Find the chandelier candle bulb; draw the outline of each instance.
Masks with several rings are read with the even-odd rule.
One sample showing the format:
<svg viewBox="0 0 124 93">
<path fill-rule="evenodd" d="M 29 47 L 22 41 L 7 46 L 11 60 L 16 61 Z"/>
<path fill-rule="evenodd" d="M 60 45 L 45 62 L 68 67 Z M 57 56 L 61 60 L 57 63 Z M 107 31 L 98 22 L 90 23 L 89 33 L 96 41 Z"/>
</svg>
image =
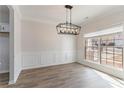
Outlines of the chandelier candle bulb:
<svg viewBox="0 0 124 93">
<path fill-rule="evenodd" d="M 69 5 L 65 5 L 66 11 L 66 22 L 64 23 L 59 23 L 56 27 L 58 35 L 59 34 L 64 34 L 75 35 L 79 35 L 80 29 L 81 31 L 81 26 L 76 25 L 71 23 L 71 10 L 73 7 Z"/>
</svg>

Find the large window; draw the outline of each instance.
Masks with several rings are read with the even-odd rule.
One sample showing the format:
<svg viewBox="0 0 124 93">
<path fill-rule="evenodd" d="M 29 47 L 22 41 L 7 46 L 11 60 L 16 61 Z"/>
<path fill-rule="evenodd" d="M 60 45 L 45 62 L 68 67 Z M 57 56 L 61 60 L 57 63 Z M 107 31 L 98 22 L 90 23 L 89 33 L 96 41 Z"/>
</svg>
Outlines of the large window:
<svg viewBox="0 0 124 93">
<path fill-rule="evenodd" d="M 87 38 L 85 40 L 85 59 L 89 61 L 91 61 L 97 63 L 106 65 L 111 66 L 118 68 L 122 68 L 123 66 L 123 44 L 124 40 L 122 35 L 119 32 L 118 34 L 116 33 L 117 34 L 107 35 Z"/>
<path fill-rule="evenodd" d="M 85 41 L 86 45 L 85 49 L 86 47 L 86 55 L 85 56 L 87 60 L 91 61 L 98 62 L 98 43 L 99 39 L 98 38 L 94 38 L 92 39 L 88 39 Z"/>
</svg>

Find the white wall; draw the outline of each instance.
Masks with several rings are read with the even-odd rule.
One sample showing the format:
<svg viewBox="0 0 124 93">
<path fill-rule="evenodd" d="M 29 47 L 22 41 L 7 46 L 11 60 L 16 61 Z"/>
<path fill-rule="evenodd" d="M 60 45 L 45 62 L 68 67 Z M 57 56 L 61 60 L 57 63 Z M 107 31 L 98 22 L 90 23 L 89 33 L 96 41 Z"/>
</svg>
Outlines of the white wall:
<svg viewBox="0 0 124 93">
<path fill-rule="evenodd" d="M 87 22 L 88 23 L 82 23 L 82 29 L 81 33 L 78 37 L 77 42 L 77 58 L 78 62 L 82 63 L 83 64 L 87 65 L 100 70 L 103 71 L 107 72 L 108 73 L 116 76 L 122 78 L 124 78 L 124 73 L 123 71 L 121 72 L 120 73 L 112 69 L 108 69 L 107 67 L 102 68 L 104 67 L 96 64 L 95 65 L 87 62 L 85 61 L 84 60 L 84 53 L 85 55 L 84 48 L 84 39 L 83 35 L 86 33 L 98 31 L 98 30 L 107 28 L 117 24 L 124 23 L 124 9 L 121 9 L 121 10 L 113 12 L 110 11 L 109 13 L 105 13 L 102 15 L 93 19 L 92 20 Z"/>
<path fill-rule="evenodd" d="M 21 52 L 21 17 L 18 10 L 17 9 L 19 8 L 15 7 L 14 10 L 14 81 L 15 83 L 22 69 Z"/>
<path fill-rule="evenodd" d="M 10 26 L 11 31 L 10 36 L 11 36 L 10 41 L 10 53 L 10 79 L 9 83 L 15 83 L 22 69 L 24 69 L 40 67 L 52 65 L 54 65 L 68 63 L 75 62 L 76 56 L 76 38 L 75 36 L 67 35 L 58 35 L 56 29 L 56 24 L 42 23 L 42 22 L 27 20 L 21 20 L 21 17 L 18 10 L 17 6 L 9 6 L 9 7 L 11 11 L 10 15 L 11 27 Z"/>
<path fill-rule="evenodd" d="M 9 71 L 9 33 L 4 33 L 0 32 L 0 73 L 4 73 Z M 0 23 L 5 23 L 9 24 L 9 10 L 7 6 L 0 6 Z"/>
<path fill-rule="evenodd" d="M 10 74 L 9 79 L 9 84 L 15 83 L 18 78 L 19 75 L 22 69 L 21 58 L 21 17 L 19 13 L 18 8 L 17 6 L 8 6 L 10 11 L 10 64 L 9 68 L 10 66 L 10 71 L 8 72 L 10 72 L 9 76 Z"/>
<path fill-rule="evenodd" d="M 4 5 L 0 5 L 0 23 L 9 23 L 9 11 L 8 7 Z"/>
<path fill-rule="evenodd" d="M 76 52 L 76 37 L 71 35 L 58 35 L 56 29 L 56 24 L 47 23 L 37 22 L 39 21 L 28 20 L 24 20 L 23 18 L 22 23 L 22 38 L 21 36 L 22 44 L 22 63 L 23 69 L 33 68 L 37 67 L 41 67 L 45 66 L 61 64 L 75 62 Z"/>
<path fill-rule="evenodd" d="M 5 73 L 9 71 L 9 33 L 0 33 L 0 73 Z"/>
</svg>

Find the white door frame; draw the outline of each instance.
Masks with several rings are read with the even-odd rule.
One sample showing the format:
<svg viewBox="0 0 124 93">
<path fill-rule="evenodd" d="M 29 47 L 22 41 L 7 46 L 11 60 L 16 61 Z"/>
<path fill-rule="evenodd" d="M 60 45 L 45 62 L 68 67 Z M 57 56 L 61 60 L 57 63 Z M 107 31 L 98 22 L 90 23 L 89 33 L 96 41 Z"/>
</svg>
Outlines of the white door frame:
<svg viewBox="0 0 124 93">
<path fill-rule="evenodd" d="M 12 6 L 11 5 L 7 5 L 7 6 L 9 9 L 9 26 L 10 30 L 9 43 L 9 84 L 13 84 L 14 82 L 14 10 Z"/>
</svg>

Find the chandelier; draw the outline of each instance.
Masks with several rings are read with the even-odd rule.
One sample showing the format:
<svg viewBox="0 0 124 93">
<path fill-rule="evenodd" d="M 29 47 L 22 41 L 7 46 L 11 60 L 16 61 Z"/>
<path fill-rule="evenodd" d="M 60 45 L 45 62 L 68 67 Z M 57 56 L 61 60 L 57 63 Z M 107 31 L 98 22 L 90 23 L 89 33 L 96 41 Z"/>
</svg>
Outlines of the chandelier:
<svg viewBox="0 0 124 93">
<path fill-rule="evenodd" d="M 71 10 L 73 7 L 69 5 L 65 5 L 66 11 L 66 23 L 59 23 L 56 27 L 58 35 L 59 34 L 66 34 L 75 35 L 79 35 L 79 33 L 81 29 L 81 27 L 77 25 L 71 23 L 71 13 L 72 15 Z"/>
</svg>

